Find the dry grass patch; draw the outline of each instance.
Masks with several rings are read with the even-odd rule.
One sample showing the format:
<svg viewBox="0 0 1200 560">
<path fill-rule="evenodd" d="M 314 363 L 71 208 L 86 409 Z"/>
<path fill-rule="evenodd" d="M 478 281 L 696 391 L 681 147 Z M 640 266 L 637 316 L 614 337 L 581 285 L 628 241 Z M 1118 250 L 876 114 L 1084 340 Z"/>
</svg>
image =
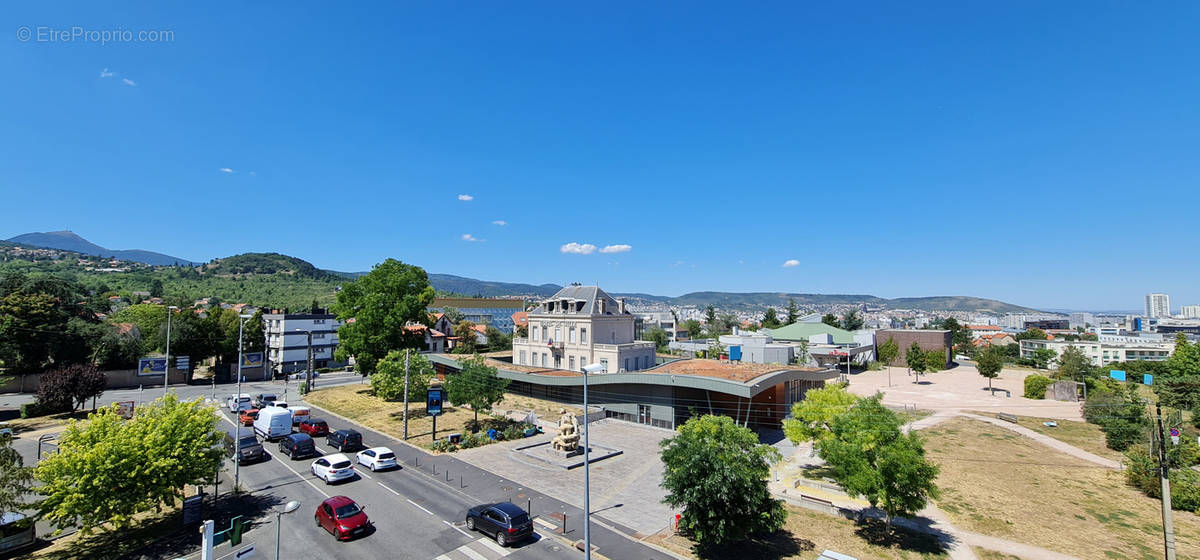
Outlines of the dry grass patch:
<svg viewBox="0 0 1200 560">
<path fill-rule="evenodd" d="M 1046 418 L 1018 416 L 1018 425 L 1050 437 L 1102 457 L 1118 461 L 1124 460 L 1122 454 L 1107 447 L 1105 435 L 1099 426 L 1085 422 Z M 974 411 L 974 413 L 983 416 L 998 417 L 995 413 Z M 1048 427 L 1043 424 L 1048 421 L 1057 422 L 1057 427 Z"/>
<path fill-rule="evenodd" d="M 364 385 L 348 385 L 315 390 L 307 395 L 304 400 L 313 405 L 341 415 L 363 425 L 397 438 L 402 438 L 404 425 L 403 402 L 386 401 L 374 396 L 370 388 Z M 409 403 L 408 435 L 411 443 L 423 445 L 431 441 L 433 424 L 432 417 L 428 416 L 423 401 Z M 496 408 L 527 411 L 533 409 L 540 417 L 554 420 L 558 419 L 558 410 L 564 406 L 550 401 L 515 395 L 508 395 Z M 440 438 L 454 432 L 463 432 L 465 423 L 475 418 L 475 413 L 468 408 L 445 406 L 437 421 L 437 431 Z M 578 414 L 582 413 L 580 408 L 565 407 Z M 487 418 L 484 413 L 479 418 Z"/>
<path fill-rule="evenodd" d="M 773 535 L 734 545 L 729 550 L 713 551 L 710 558 L 752 558 L 756 560 L 772 560 L 777 559 L 810 560 L 826 549 L 864 559 L 897 560 L 940 559 L 949 557 L 934 536 L 895 528 L 891 536 L 883 536 L 883 522 L 877 519 L 860 525 L 851 520 L 792 506 L 786 506 L 788 517 L 781 531 Z M 659 535 L 650 536 L 647 540 L 690 558 L 698 558 L 691 550 L 693 541 L 681 535 Z"/>
<path fill-rule="evenodd" d="M 954 523 L 963 529 L 1038 546 L 1084 558 L 1157 558 L 1161 550 L 1161 504 L 1125 484 L 1123 474 L 1049 449 L 1011 431 L 976 420 L 955 419 L 922 431 L 930 457 L 942 467 L 938 482 L 943 494 L 937 505 L 948 514 Z M 1178 510 L 1175 514 L 1177 549 L 1181 558 L 1200 557 L 1200 516 Z"/>
<path fill-rule="evenodd" d="M 1022 560 L 1020 557 L 982 548 L 978 547 L 971 547 L 976 557 L 980 560 Z"/>
</svg>

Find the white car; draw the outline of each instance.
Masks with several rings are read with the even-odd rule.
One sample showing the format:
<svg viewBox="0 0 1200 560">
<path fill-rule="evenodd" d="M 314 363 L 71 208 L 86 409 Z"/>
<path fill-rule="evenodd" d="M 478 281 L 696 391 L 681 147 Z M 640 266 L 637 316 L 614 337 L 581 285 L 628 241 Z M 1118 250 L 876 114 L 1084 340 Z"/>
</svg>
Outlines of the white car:
<svg viewBox="0 0 1200 560">
<path fill-rule="evenodd" d="M 280 400 L 274 400 L 267 406 L 270 407 L 284 408 L 284 409 L 288 408 L 288 402 Z"/>
<path fill-rule="evenodd" d="M 357 463 L 366 466 L 373 472 L 378 470 L 389 469 L 398 467 L 397 459 L 393 451 L 386 447 L 374 447 L 359 452 L 356 456 Z"/>
<path fill-rule="evenodd" d="M 324 480 L 326 484 L 355 477 L 357 473 L 354 469 L 349 458 L 341 453 L 328 455 L 319 458 L 312 463 L 311 470 L 315 476 Z"/>
<path fill-rule="evenodd" d="M 239 395 L 231 395 L 226 402 L 226 406 L 231 413 L 236 413 L 254 408 L 252 399 L 249 394 L 241 394 Z"/>
</svg>

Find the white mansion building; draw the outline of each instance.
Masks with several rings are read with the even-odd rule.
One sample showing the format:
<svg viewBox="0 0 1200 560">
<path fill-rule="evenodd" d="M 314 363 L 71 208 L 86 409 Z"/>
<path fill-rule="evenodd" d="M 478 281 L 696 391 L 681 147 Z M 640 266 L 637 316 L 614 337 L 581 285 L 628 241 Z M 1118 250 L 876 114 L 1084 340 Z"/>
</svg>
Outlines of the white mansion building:
<svg viewBox="0 0 1200 560">
<path fill-rule="evenodd" d="M 624 300 L 617 301 L 597 287 L 574 284 L 565 287 L 528 313 L 528 338 L 513 338 L 513 362 L 518 365 L 576 371 L 588 364 L 597 363 L 603 365 L 607 373 L 642 370 L 655 366 L 655 342 L 634 340 L 635 316 L 627 311 Z"/>
</svg>

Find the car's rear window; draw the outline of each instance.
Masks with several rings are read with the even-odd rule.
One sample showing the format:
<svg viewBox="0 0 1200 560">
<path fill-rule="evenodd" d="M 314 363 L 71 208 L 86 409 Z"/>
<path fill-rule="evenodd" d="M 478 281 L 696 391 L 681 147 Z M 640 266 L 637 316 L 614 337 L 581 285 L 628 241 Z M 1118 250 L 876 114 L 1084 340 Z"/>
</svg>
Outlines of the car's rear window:
<svg viewBox="0 0 1200 560">
<path fill-rule="evenodd" d="M 388 452 L 386 453 L 382 453 L 379 455 L 379 459 L 391 459 L 395 458 L 395 457 L 394 453 Z"/>
<path fill-rule="evenodd" d="M 521 526 L 530 523 L 529 516 L 525 514 L 522 514 L 512 517 L 511 522 L 513 526 Z"/>
<path fill-rule="evenodd" d="M 332 468 L 336 469 L 340 469 L 349 468 L 352 464 L 348 461 L 342 461 L 332 464 Z"/>
<path fill-rule="evenodd" d="M 249 437 L 245 437 L 241 439 L 240 446 L 243 447 L 253 446 L 259 443 L 255 437 L 251 436 Z"/>
</svg>

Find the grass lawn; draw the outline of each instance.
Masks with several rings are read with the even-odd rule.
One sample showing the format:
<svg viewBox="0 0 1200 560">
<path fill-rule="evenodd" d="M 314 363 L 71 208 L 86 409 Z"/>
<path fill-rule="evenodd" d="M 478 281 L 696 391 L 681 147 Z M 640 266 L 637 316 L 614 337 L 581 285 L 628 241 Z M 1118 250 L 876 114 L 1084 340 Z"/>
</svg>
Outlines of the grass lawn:
<svg viewBox="0 0 1200 560">
<path fill-rule="evenodd" d="M 346 385 L 323 389 L 319 388 L 305 397 L 306 402 L 344 416 L 364 425 L 397 438 L 403 438 L 403 402 L 385 401 L 374 396 L 367 385 Z M 541 418 L 557 421 L 559 409 L 564 408 L 561 404 L 519 395 L 507 395 L 495 408 L 527 411 L 532 409 Z M 426 447 L 431 442 L 432 432 L 432 417 L 426 415 L 424 402 L 409 403 L 409 442 Z M 453 432 L 464 432 L 464 423 L 476 417 L 469 408 L 445 406 L 437 421 L 438 436 L 443 437 Z M 568 410 L 580 415 L 583 409 L 566 406 Z M 489 416 L 481 413 L 479 418 L 484 419 Z M 336 421 L 332 421 L 332 425 L 336 428 Z"/>
<path fill-rule="evenodd" d="M 1123 473 L 1095 465 L 1055 451 L 1003 428 L 968 419 L 955 419 L 922 431 L 930 458 L 942 468 L 937 482 L 944 495 L 937 503 L 959 528 L 1034 545 L 1085 558 L 1158 558 L 1161 553 L 1161 503 L 1125 485 Z M 1200 518 L 1191 512 L 1175 511 L 1176 544 L 1180 558 L 1200 558 Z"/>
<path fill-rule="evenodd" d="M 932 535 L 896 529 L 890 538 L 883 539 L 883 521 L 874 520 L 867 524 L 859 525 L 852 520 L 786 505 L 788 516 L 782 531 L 770 537 L 737 544 L 731 550 L 714 552 L 712 558 L 737 558 L 773 560 L 778 559 L 810 560 L 827 549 L 862 559 L 905 560 L 949 558 Z M 682 535 L 655 535 L 647 540 L 683 555 L 696 558 L 691 549 L 693 542 Z"/>
<path fill-rule="evenodd" d="M 1019 416 L 1018 421 L 1019 425 L 1097 455 L 1118 461 L 1122 461 L 1124 457 L 1121 453 L 1108 448 L 1105 442 L 1105 436 L 1099 426 L 1079 421 L 1071 421 L 1047 418 L 1027 417 Z M 1052 420 L 1058 423 L 1057 427 L 1046 427 L 1043 422 Z M 995 414 L 984 412 L 974 412 L 979 415 L 996 417 Z"/>
</svg>

